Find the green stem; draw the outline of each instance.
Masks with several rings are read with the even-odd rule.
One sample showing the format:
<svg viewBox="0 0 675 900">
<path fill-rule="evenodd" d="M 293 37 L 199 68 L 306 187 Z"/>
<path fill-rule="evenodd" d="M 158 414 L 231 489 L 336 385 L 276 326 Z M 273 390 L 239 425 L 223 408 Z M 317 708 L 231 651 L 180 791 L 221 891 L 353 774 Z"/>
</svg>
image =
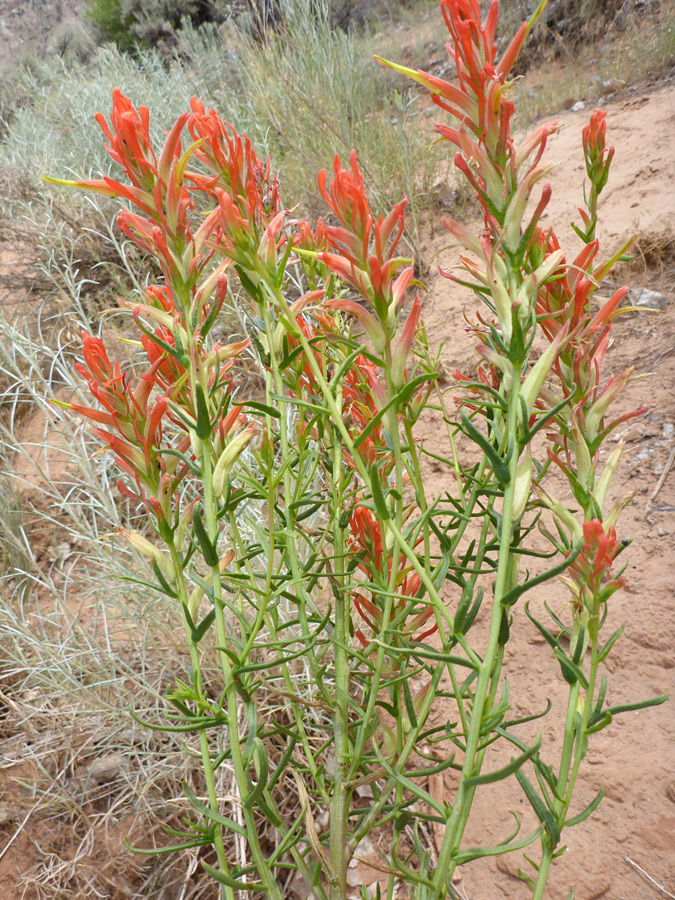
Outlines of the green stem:
<svg viewBox="0 0 675 900">
<path fill-rule="evenodd" d="M 326 791 L 322 772 L 315 762 L 298 702 L 293 698 L 294 692 L 294 685 L 288 665 L 285 661 L 280 666 L 296 729 L 303 747 L 306 761 L 324 803 L 328 804 L 328 796 Z M 228 519 L 230 532 L 234 546 L 240 550 L 239 555 L 245 559 L 246 574 L 251 585 L 256 586 L 257 578 L 247 554 L 248 548 L 242 538 L 234 513 L 231 512 Z M 279 640 L 278 631 L 273 617 L 268 615 L 265 623 L 270 632 L 271 643 L 275 645 Z M 309 635 L 309 628 L 304 618 L 302 621 L 303 635 Z M 302 635 L 299 640 L 303 639 Z"/>
<path fill-rule="evenodd" d="M 593 610 L 588 625 L 588 631 L 590 635 L 591 655 L 587 690 L 584 704 L 580 718 L 577 711 L 580 686 L 578 682 L 573 685 L 570 692 L 560 771 L 557 781 L 559 799 L 555 799 L 556 823 L 562 833 L 572 800 L 579 768 L 586 754 L 586 731 L 593 708 L 598 668 L 599 630 L 599 601 L 593 596 L 592 603 Z M 542 856 L 533 893 L 533 900 L 542 900 L 551 864 L 555 856 L 556 846 L 546 832 L 542 838 Z M 579 617 L 575 614 L 574 633 L 579 641 Z"/>
<path fill-rule="evenodd" d="M 241 751 L 241 738 L 239 728 L 238 701 L 230 659 L 226 653 L 220 651 L 219 655 L 225 687 L 227 710 L 228 734 L 234 771 L 241 798 L 249 848 L 264 890 L 272 900 L 282 900 L 281 891 L 268 866 L 261 847 L 253 810 L 247 806 L 246 801 L 250 793 L 247 777 L 248 766 Z M 210 439 L 201 441 L 202 475 L 204 490 L 204 508 L 209 538 L 214 545 L 218 539 L 217 506 L 213 490 L 211 450 Z M 217 640 L 220 647 L 228 646 L 228 635 L 225 619 L 220 568 L 216 565 L 212 567 L 212 582 Z"/>
<path fill-rule="evenodd" d="M 349 689 L 350 685 L 348 661 L 349 620 L 349 605 L 345 594 L 340 588 L 343 581 L 343 537 L 338 523 L 335 531 L 338 544 L 336 551 L 336 617 L 333 641 L 335 672 L 335 713 L 333 719 L 335 747 L 335 769 L 330 807 L 331 822 L 329 854 L 331 871 L 326 872 L 330 887 L 330 900 L 346 900 L 347 888 L 346 876 L 349 859 L 347 848 L 347 829 L 351 792 L 346 785 L 350 756 L 348 731 L 349 727 Z M 290 469 L 285 465 L 283 476 L 287 539 L 285 544 L 295 584 L 300 588 L 299 609 L 304 616 L 304 602 L 313 605 L 313 600 L 306 593 L 302 584 L 301 570 L 294 541 L 290 536 L 296 532 L 292 511 L 293 494 Z M 283 378 L 279 369 L 269 304 L 260 303 L 260 310 L 268 336 L 272 383 L 277 398 L 285 397 Z M 292 450 L 289 439 L 287 417 L 283 408 L 279 423 L 279 431 L 282 459 L 288 461 Z M 334 484 L 339 484 L 342 450 L 339 440 L 334 440 Z M 281 292 L 266 280 L 262 282 L 268 290 L 272 290 L 275 299 L 285 301 Z M 315 363 L 314 355 L 310 350 L 309 355 Z M 272 399 L 267 391 L 268 401 Z"/>
<path fill-rule="evenodd" d="M 331 887 L 330 900 L 347 900 L 347 870 L 349 862 L 348 835 L 348 821 L 352 792 L 347 783 L 350 764 L 349 719 L 349 704 L 350 682 L 348 642 L 350 635 L 350 594 L 345 588 L 344 557 L 344 534 L 337 515 L 334 530 L 335 562 L 335 626 L 333 640 L 335 675 L 335 712 L 333 716 L 333 731 L 335 756 L 333 786 L 330 809 L 330 835 L 329 844 L 330 860 L 337 879 Z M 340 440 L 334 440 L 333 459 L 334 486 L 340 483 L 342 463 L 342 448 Z"/>
<path fill-rule="evenodd" d="M 484 659 L 480 667 L 473 702 L 464 763 L 453 809 L 446 826 L 437 866 L 433 878 L 432 900 L 440 900 L 446 893 L 446 885 L 454 872 L 456 865 L 453 858 L 459 849 L 475 792 L 477 788 L 466 780 L 479 774 L 485 752 L 480 746 L 483 735 L 483 722 L 491 707 L 490 698 L 495 693 L 500 674 L 502 650 L 498 644 L 503 612 L 501 600 L 510 586 L 512 562 L 511 540 L 517 459 L 518 455 L 514 448 L 509 461 L 510 478 L 504 493 L 499 554 L 489 637 Z M 510 394 L 505 434 L 516 436 L 518 415 L 521 373 L 519 368 L 514 367 L 513 388 Z"/>
<path fill-rule="evenodd" d="M 355 467 L 367 487 L 371 483 L 370 474 L 359 454 L 354 448 L 351 436 L 343 421 L 341 412 L 329 385 L 303 332 L 299 329 L 295 336 L 302 346 L 314 376 L 321 390 L 323 398 L 332 420 L 340 435 L 344 446 L 353 458 Z M 415 551 L 399 533 L 397 540 L 397 546 L 406 556 L 415 570 L 419 575 L 429 595 L 430 601 L 436 610 L 447 622 L 451 632 L 454 631 L 454 621 L 442 600 L 431 578 L 419 563 Z M 292 319 L 289 306 L 282 292 L 272 283 L 265 281 L 264 286 L 282 313 L 290 320 Z M 477 660 L 476 655 L 463 637 L 459 637 L 458 642 L 472 660 Z M 270 341 L 273 342 L 273 335 L 269 335 Z"/>
<path fill-rule="evenodd" d="M 200 751 L 210 810 L 216 814 L 220 813 L 219 804 L 207 733 L 205 729 L 200 729 L 199 734 Z M 181 557 L 175 544 L 174 534 L 164 536 L 169 549 L 175 574 L 181 608 L 187 608 L 188 596 Z M 192 631 L 183 613 L 183 619 L 190 655 L 191 665 L 193 672 L 193 685 L 196 693 L 200 700 L 204 700 L 201 672 L 201 663 L 197 647 L 192 638 Z M 213 840 L 219 865 L 224 873 L 229 874 L 229 867 L 225 851 L 221 824 L 214 823 L 214 836 Z M 227 900 L 234 900 L 233 888 L 221 884 L 221 896 Z"/>
</svg>

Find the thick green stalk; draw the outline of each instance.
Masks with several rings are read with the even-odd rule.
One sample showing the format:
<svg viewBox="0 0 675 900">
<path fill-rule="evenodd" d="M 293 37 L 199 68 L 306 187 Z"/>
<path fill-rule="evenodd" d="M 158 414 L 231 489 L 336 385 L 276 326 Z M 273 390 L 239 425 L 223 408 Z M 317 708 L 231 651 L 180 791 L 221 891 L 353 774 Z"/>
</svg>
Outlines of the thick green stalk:
<svg viewBox="0 0 675 900">
<path fill-rule="evenodd" d="M 411 729 L 408 735 L 404 746 L 396 762 L 392 767 L 392 773 L 387 779 L 380 791 L 380 799 L 374 802 L 358 829 L 352 836 L 351 845 L 356 846 L 362 838 L 367 835 L 377 820 L 384 807 L 388 802 L 391 793 L 398 782 L 396 776 L 404 773 L 410 756 L 415 750 L 418 744 L 420 734 L 424 728 L 432 707 L 444 669 L 440 664 L 433 673 L 429 689 L 417 714 L 418 723 L 416 727 Z"/>
<path fill-rule="evenodd" d="M 347 848 L 347 832 L 350 792 L 346 784 L 346 774 L 350 758 L 348 734 L 349 720 L 348 712 L 349 690 L 348 646 L 349 634 L 349 603 L 340 589 L 341 576 L 343 539 L 338 522 L 336 538 L 340 544 L 336 550 L 337 582 L 336 599 L 336 619 L 333 640 L 335 671 L 335 713 L 333 717 L 335 748 L 335 769 L 332 794 L 330 801 L 331 827 L 329 852 L 330 870 L 326 873 L 330 886 L 330 900 L 346 900 L 347 885 L 346 878 L 349 859 Z M 262 302 L 260 309 L 268 337 L 272 382 L 277 398 L 284 396 L 283 378 L 279 369 L 269 306 Z M 293 494 L 290 468 L 284 466 L 283 479 L 287 536 L 295 533 L 292 511 Z M 305 598 L 305 592 L 302 586 L 301 571 L 294 541 L 287 537 L 286 547 L 294 580 Z M 279 423 L 279 430 L 282 460 L 288 460 L 292 451 L 289 439 L 287 417 L 283 408 Z M 334 484 L 339 483 L 342 449 L 338 438 L 334 443 L 334 454 L 339 455 L 340 462 L 334 457 L 336 477 Z M 276 299 L 286 301 L 281 293 L 265 279 L 265 286 L 272 291 Z M 299 599 L 299 609 L 303 608 L 303 599 Z M 315 361 L 311 350 L 308 355 Z"/>
<path fill-rule="evenodd" d="M 230 660 L 226 653 L 220 651 L 219 655 L 224 681 L 227 713 L 228 733 L 234 771 L 242 802 L 242 810 L 246 826 L 249 847 L 264 889 L 272 900 L 282 900 L 280 890 L 266 862 L 259 840 L 253 810 L 247 807 L 245 802 L 250 793 L 247 778 L 247 764 L 243 759 L 239 729 L 238 702 Z M 203 488 L 203 504 L 208 536 L 213 546 L 217 546 L 219 531 L 217 519 L 217 501 L 213 488 L 213 469 L 211 436 L 197 439 Z M 216 565 L 211 567 L 213 596 L 217 641 L 219 646 L 226 647 L 228 643 L 228 635 L 225 620 L 220 567 Z M 176 291 L 186 312 L 184 319 L 190 345 L 199 340 L 194 333 L 190 307 L 191 295 L 189 285 L 176 285 Z M 191 393 L 195 396 L 197 385 L 201 384 L 197 351 L 192 356 L 189 374 Z M 199 657 L 196 653 L 192 663 L 196 673 L 201 671 Z M 230 873 L 225 860 L 225 867 L 219 855 L 219 864 L 225 873 Z M 206 777 L 211 766 L 210 760 L 204 765 Z M 208 753 L 207 745 L 203 753 Z"/>
<path fill-rule="evenodd" d="M 294 699 L 294 685 L 287 663 L 283 662 L 280 666 L 295 725 L 305 754 L 305 758 L 322 798 L 323 802 L 328 803 L 328 796 L 326 792 L 322 773 L 315 763 L 300 710 L 298 701 Z M 250 561 L 247 555 L 247 547 L 241 536 L 235 515 L 232 511 L 229 515 L 229 527 L 234 546 L 239 548 L 241 556 L 245 558 L 246 573 L 251 585 L 255 585 L 257 579 Z M 271 636 L 271 643 L 277 643 L 279 639 L 277 629 L 272 616 L 267 616 L 266 624 Z M 306 625 L 306 618 L 302 616 L 302 626 L 305 635 L 309 634 L 309 629 Z"/>
<path fill-rule="evenodd" d="M 395 520 L 398 531 L 402 531 L 404 506 L 403 459 L 399 430 L 399 408 L 393 407 L 389 413 L 391 420 L 389 428 L 392 439 L 395 466 L 397 499 Z M 404 706 L 402 699 L 403 686 L 399 685 L 397 689 L 396 718 L 397 722 L 396 747 L 397 758 L 401 755 L 405 742 L 402 718 Z M 391 342 L 388 340 L 385 350 L 385 364 L 384 371 L 388 394 L 396 393 L 396 387 L 392 373 L 392 363 Z M 391 564 L 391 572 L 388 588 L 390 593 L 395 592 L 401 549 L 396 543 Z M 387 888 L 387 900 L 393 900 L 396 883 L 395 876 L 390 872 Z M 394 806 L 399 809 L 403 799 L 403 785 L 398 781 L 395 790 Z M 400 831 L 395 830 L 392 840 L 391 853 L 397 853 L 400 839 Z M 429 556 L 425 553 L 425 572 L 430 576 Z M 411 456 L 415 457 L 414 444 L 408 448 Z M 382 619 L 386 624 L 390 620 Z"/>
</svg>

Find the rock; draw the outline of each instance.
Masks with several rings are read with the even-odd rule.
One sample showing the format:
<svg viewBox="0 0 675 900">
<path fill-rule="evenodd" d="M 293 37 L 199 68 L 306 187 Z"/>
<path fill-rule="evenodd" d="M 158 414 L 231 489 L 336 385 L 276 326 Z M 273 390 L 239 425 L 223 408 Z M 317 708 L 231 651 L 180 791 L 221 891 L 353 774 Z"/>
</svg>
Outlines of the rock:
<svg viewBox="0 0 675 900">
<path fill-rule="evenodd" d="M 587 900 L 598 900 L 606 895 L 611 887 L 611 881 L 606 878 L 602 878 L 598 884 L 593 885 L 590 893 L 586 895 Z"/>
<path fill-rule="evenodd" d="M 286 891 L 290 899 L 291 900 L 306 900 L 315 896 L 310 885 L 307 884 L 302 876 L 298 873 L 295 875 L 286 887 Z"/>
<path fill-rule="evenodd" d="M 0 803 L 0 826 L 10 822 L 14 822 L 23 818 L 26 814 L 17 806 L 6 803 Z"/>
<path fill-rule="evenodd" d="M 124 772 L 128 765 L 128 760 L 123 754 L 109 754 L 96 759 L 89 767 L 85 766 L 81 767 L 77 773 L 80 778 L 93 785 L 100 785 L 115 780 Z"/>
<path fill-rule="evenodd" d="M 578 112 L 582 110 L 583 110 L 585 105 L 583 101 L 577 101 L 572 105 L 571 110 L 573 112 Z"/>
<path fill-rule="evenodd" d="M 447 183 L 447 179 L 443 177 L 438 177 L 433 184 L 431 193 L 434 203 L 439 207 L 443 209 L 452 209 L 457 205 L 459 198 L 457 190 Z"/>
<path fill-rule="evenodd" d="M 632 288 L 629 292 L 628 296 L 631 306 L 638 306 L 654 310 L 664 310 L 668 303 L 668 299 L 665 295 L 653 290 L 644 287 L 640 288 Z"/>
<path fill-rule="evenodd" d="M 500 855 L 496 857 L 496 865 L 498 870 L 509 877 L 520 879 L 519 871 L 522 861 L 517 854 L 508 853 L 510 854 Z"/>
<path fill-rule="evenodd" d="M 361 869 L 355 867 L 353 868 L 350 866 L 347 871 L 346 879 L 347 883 L 350 887 L 354 887 L 358 885 L 363 884 L 363 873 Z"/>
</svg>

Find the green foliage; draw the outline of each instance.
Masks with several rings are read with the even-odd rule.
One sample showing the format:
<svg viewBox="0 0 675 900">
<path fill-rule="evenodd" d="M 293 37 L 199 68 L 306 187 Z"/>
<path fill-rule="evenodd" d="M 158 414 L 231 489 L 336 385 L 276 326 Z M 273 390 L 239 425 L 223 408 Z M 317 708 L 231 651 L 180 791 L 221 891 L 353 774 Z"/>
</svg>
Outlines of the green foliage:
<svg viewBox="0 0 675 900">
<path fill-rule="evenodd" d="M 133 42 L 133 37 L 130 30 L 131 22 L 122 12 L 122 0 L 88 0 L 87 16 L 94 25 L 101 42 L 113 42 L 123 48 L 131 46 Z"/>
<path fill-rule="evenodd" d="M 129 50 L 138 45 L 148 47 L 164 43 L 175 44 L 177 32 L 186 22 L 196 26 L 207 22 L 222 21 L 231 2 L 224 0 L 220 3 L 213 3 L 208 0 L 88 0 L 87 16 L 95 26 L 100 42 L 114 42 L 121 50 Z"/>
</svg>

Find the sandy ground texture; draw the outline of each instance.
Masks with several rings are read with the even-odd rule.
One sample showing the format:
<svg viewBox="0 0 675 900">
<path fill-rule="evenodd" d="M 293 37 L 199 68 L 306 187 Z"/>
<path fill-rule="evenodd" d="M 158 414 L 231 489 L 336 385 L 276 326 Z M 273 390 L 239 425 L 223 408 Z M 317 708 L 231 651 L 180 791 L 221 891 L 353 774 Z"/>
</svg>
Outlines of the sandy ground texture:
<svg viewBox="0 0 675 900">
<path fill-rule="evenodd" d="M 617 321 L 607 367 L 617 374 L 630 365 L 647 377 L 632 386 L 621 401 L 624 411 L 646 404 L 646 413 L 619 430 L 615 437 L 626 442 L 623 462 L 612 491 L 617 496 L 634 489 L 635 498 L 620 520 L 621 537 L 632 536 L 627 588 L 612 597 L 608 633 L 625 620 L 626 629 L 607 663 L 610 702 L 629 702 L 675 689 L 673 557 L 675 524 L 675 370 L 675 300 L 672 277 L 675 272 L 675 234 L 673 224 L 675 165 L 672 136 L 675 131 L 675 91 L 671 83 L 655 87 L 631 89 L 608 105 L 608 140 L 617 146 L 610 184 L 602 198 L 600 235 L 607 254 L 634 232 L 640 234 L 635 262 L 623 270 L 620 277 L 631 286 L 633 302 L 649 301 L 655 309 L 630 313 Z M 576 884 L 576 900 L 642 900 L 675 895 L 675 720 L 672 702 L 657 708 L 626 714 L 593 739 L 577 795 L 580 810 L 604 784 L 606 798 L 591 818 L 566 834 L 569 850 L 552 875 L 549 900 L 565 900 L 570 882 Z M 505 668 L 516 714 L 542 709 L 550 698 L 558 715 L 543 721 L 544 737 L 555 744 L 557 722 L 566 700 L 565 684 L 546 644 L 517 605 Z M 592 109 L 563 114 L 560 134 L 551 141 L 547 157 L 559 163 L 551 177 L 554 193 L 547 217 L 565 246 L 573 250 L 578 243 L 568 226 L 581 199 L 582 174 L 580 132 Z M 431 271 L 424 315 L 435 340 L 444 342 L 442 361 L 446 373 L 471 367 L 472 344 L 464 329 L 463 309 L 472 314 L 477 304 L 469 294 Z M 468 900 L 519 900 L 530 895 L 516 874 L 523 861 L 520 853 L 463 867 L 456 888 Z M 497 843 L 511 831 L 510 809 L 530 821 L 525 797 L 502 787 L 480 791 L 466 836 L 471 843 Z M 34 900 L 35 890 L 21 886 L 21 878 L 36 856 L 31 821 L 0 827 L 0 898 Z M 447 234 L 439 224 L 428 231 L 426 254 L 445 267 L 453 265 L 455 250 L 445 249 Z M 452 775 L 440 776 L 429 786 L 436 796 L 451 800 L 454 789 Z M 373 884 L 379 873 L 358 865 L 353 884 Z M 440 474 L 429 471 L 430 490 L 443 487 Z M 551 602 L 564 601 L 564 592 L 554 589 L 546 595 Z M 432 442 L 438 427 L 431 421 L 425 426 Z M 111 887 L 109 898 L 129 896 Z"/>
</svg>

